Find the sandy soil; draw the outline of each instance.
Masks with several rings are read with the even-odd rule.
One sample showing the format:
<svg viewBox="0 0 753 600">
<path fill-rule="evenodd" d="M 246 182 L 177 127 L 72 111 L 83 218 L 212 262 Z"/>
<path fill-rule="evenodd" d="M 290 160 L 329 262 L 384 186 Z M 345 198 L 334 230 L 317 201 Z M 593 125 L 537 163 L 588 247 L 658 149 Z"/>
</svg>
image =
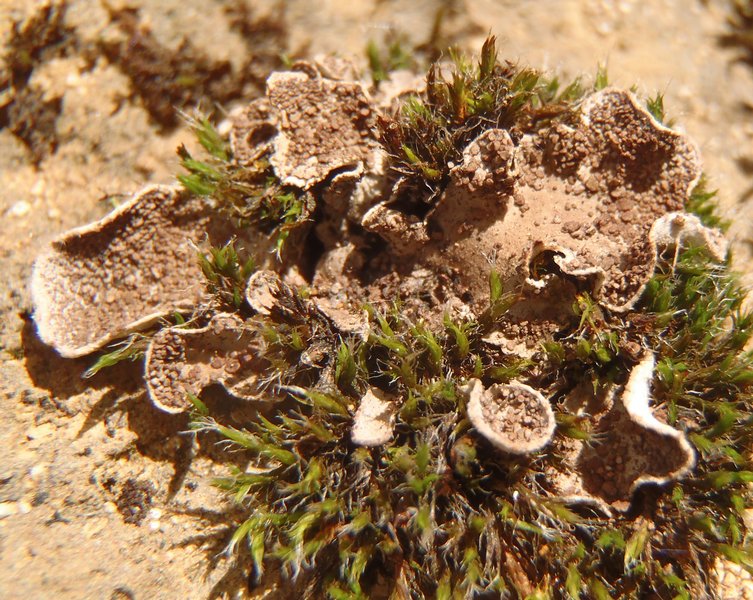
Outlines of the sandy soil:
<svg viewBox="0 0 753 600">
<path fill-rule="evenodd" d="M 139 364 L 123 364 L 88 381 L 80 378 L 92 359 L 63 360 L 36 339 L 28 314 L 30 303 L 27 287 L 32 261 L 40 248 L 59 233 L 105 214 L 114 195 L 132 192 L 147 183 L 168 183 L 178 170 L 175 147 L 192 139 L 183 125 L 167 132 L 153 123 L 122 69 L 100 54 L 74 50 L 37 64 L 29 80 L 47 99 L 60 98 L 62 107 L 55 123 L 58 149 L 36 163 L 31 152 L 8 128 L 0 129 L 0 256 L 4 261 L 0 282 L 0 407 L 5 421 L 0 431 L 0 596 L 4 598 L 114 599 L 241 598 L 247 594 L 247 573 L 220 553 L 231 532 L 227 505 L 209 481 L 227 469 L 210 448 L 197 448 L 185 431 L 186 418 L 159 414 L 143 397 Z M 744 201 L 753 184 L 750 165 L 753 154 L 753 69 L 736 60 L 739 52 L 718 43 L 726 29 L 730 2 L 682 0 L 462 0 L 446 3 L 445 37 L 470 49 L 478 48 L 488 31 L 498 34 L 503 56 L 570 76 L 595 73 L 597 62 L 607 63 L 611 81 L 650 94 L 663 90 L 669 115 L 699 143 L 712 187 L 718 188 L 723 211 L 731 220 L 737 266 L 752 283 L 753 203 Z M 417 42 L 426 41 L 440 1 L 330 0 L 315 3 L 291 0 L 285 5 L 290 54 L 332 52 L 362 56 L 365 42 L 395 27 Z M 201 0 L 133 0 L 158 40 L 168 48 L 176 48 L 184 35 L 215 60 L 228 59 L 238 67 L 246 49 L 241 36 L 231 28 L 222 2 Z M 99 0 L 71 0 L 65 19 L 82 48 L 117 34 Z M 28 17 L 41 3 L 24 0 L 0 0 L 0 57 L 7 65 L 12 22 Z"/>
</svg>

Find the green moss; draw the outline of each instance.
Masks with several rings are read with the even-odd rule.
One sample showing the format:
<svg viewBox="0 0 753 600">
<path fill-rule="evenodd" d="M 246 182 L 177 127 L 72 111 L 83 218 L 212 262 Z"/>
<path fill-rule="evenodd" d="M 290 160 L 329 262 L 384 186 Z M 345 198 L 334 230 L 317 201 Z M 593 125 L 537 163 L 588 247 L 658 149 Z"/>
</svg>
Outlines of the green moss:
<svg viewBox="0 0 753 600">
<path fill-rule="evenodd" d="M 730 222 L 719 215 L 715 199 L 717 193 L 716 190 L 708 190 L 708 183 L 704 175 L 691 193 L 690 197 L 686 205 L 686 210 L 698 216 L 701 220 L 703 224 L 709 227 L 715 227 L 725 231 L 729 228 Z"/>
<path fill-rule="evenodd" d="M 113 366 L 125 360 L 135 361 L 141 359 L 144 355 L 148 346 L 149 341 L 149 337 L 141 334 L 132 334 L 125 340 L 113 346 L 113 349 L 104 353 L 99 356 L 92 366 L 87 369 L 83 374 L 83 378 L 89 378 L 95 376 L 99 371 Z"/>
<path fill-rule="evenodd" d="M 389 79 L 392 71 L 403 69 L 416 69 L 416 60 L 406 41 L 397 35 L 391 33 L 382 45 L 377 44 L 374 40 L 370 40 L 366 48 L 366 53 L 373 83 L 376 85 Z"/>
<path fill-rule="evenodd" d="M 654 97 L 648 98 L 646 102 L 646 106 L 651 115 L 660 123 L 664 123 L 665 118 L 664 99 L 664 94 L 660 92 L 657 92 Z M 666 124 L 671 125 L 671 122 Z"/>
<path fill-rule="evenodd" d="M 590 373 L 596 386 L 624 376 L 632 363 L 624 348 L 641 322 L 644 342 L 658 354 L 655 402 L 667 406 L 675 425 L 694 423 L 690 437 L 700 453 L 694 475 L 645 503 L 640 512 L 610 518 L 576 512 L 549 496 L 539 481 L 545 462 L 557 459 L 543 452 L 529 459 L 503 458 L 475 437 L 465 416 L 464 398 L 457 388 L 473 373 L 478 355 L 486 381 L 532 376 L 531 363 L 501 367 L 479 340 L 479 323 L 447 323 L 444 332 L 432 332 L 421 323 L 409 323 L 397 307 L 383 315 L 372 309 L 372 327 L 368 341 L 345 340 L 336 348 L 336 387 L 326 390 L 302 387 L 290 395 L 294 405 L 248 425 L 248 431 L 229 430 L 212 419 L 199 419 L 196 428 L 215 430 L 245 450 L 257 471 L 240 472 L 218 483 L 239 503 L 254 508 L 232 543 L 249 543 L 256 571 L 261 572 L 269 555 L 278 558 L 289 576 L 301 571 L 320 571 L 321 591 L 333 598 L 367 598 L 379 574 L 410 590 L 412 597 L 458 597 L 506 589 L 513 597 L 636 597 L 652 591 L 663 597 L 692 598 L 718 555 L 748 567 L 750 560 L 742 512 L 751 504 L 747 483 L 753 479 L 748 462 L 752 432 L 749 417 L 753 364 L 745 346 L 753 333 L 753 319 L 742 307 L 744 292 L 725 264 L 715 264 L 702 250 L 691 249 L 681 253 L 674 270 L 660 269 L 649 285 L 639 314 L 619 318 L 597 315 L 586 296 L 575 304 L 572 335 L 546 344 L 543 379 L 575 372 Z M 351 420 L 361 392 L 372 384 L 402 397 L 394 439 L 380 448 L 354 447 L 350 442 Z M 558 435 L 590 440 L 577 416 L 558 412 Z"/>
<path fill-rule="evenodd" d="M 242 258 L 235 246 L 235 242 L 231 240 L 220 248 L 210 247 L 207 253 L 198 252 L 198 260 L 207 282 L 208 291 L 219 300 L 221 306 L 228 306 L 236 310 L 240 308 L 244 298 L 244 292 L 249 278 L 255 269 L 255 263 L 252 257 Z"/>
<path fill-rule="evenodd" d="M 294 230 L 306 222 L 312 209 L 304 193 L 297 188 L 282 185 L 269 164 L 266 156 L 262 156 L 253 165 L 241 165 L 234 161 L 230 146 L 217 132 L 206 118 L 201 117 L 194 119 L 189 119 L 189 123 L 206 155 L 202 160 L 196 159 L 183 144 L 176 151 L 186 173 L 176 176 L 188 192 L 200 196 L 210 196 L 218 202 L 219 209 L 233 218 L 238 227 L 251 227 L 273 238 L 278 257 L 282 254 L 287 239 Z"/>
<path fill-rule="evenodd" d="M 393 167 L 398 173 L 421 182 L 431 190 L 439 190 L 446 184 L 451 166 L 461 161 L 463 148 L 483 131 L 492 127 L 507 129 L 514 138 L 568 113 L 572 107 L 589 89 L 578 78 L 563 88 L 557 78 L 548 78 L 533 69 L 498 60 L 495 36 L 490 36 L 484 43 L 479 60 L 475 64 L 456 51 L 451 51 L 452 71 L 448 77 L 444 68 L 436 64 L 430 66 L 426 80 L 426 91 L 405 102 L 395 117 L 382 117 L 379 122 L 379 139 L 393 158 Z M 606 71 L 600 68 L 593 89 L 606 86 Z M 435 196 L 429 193 L 429 200 Z"/>
<path fill-rule="evenodd" d="M 99 355 L 94 363 L 81 375 L 85 378 L 90 378 L 94 376 L 102 370 L 106 369 L 126 360 L 137 361 L 143 358 L 146 352 L 152 337 L 156 330 L 151 330 L 144 333 L 131 333 L 126 339 L 111 345 L 109 350 Z M 180 326 L 185 324 L 185 320 L 182 314 L 176 312 L 172 316 L 172 324 L 165 318 L 159 325 L 163 324 Z"/>
</svg>

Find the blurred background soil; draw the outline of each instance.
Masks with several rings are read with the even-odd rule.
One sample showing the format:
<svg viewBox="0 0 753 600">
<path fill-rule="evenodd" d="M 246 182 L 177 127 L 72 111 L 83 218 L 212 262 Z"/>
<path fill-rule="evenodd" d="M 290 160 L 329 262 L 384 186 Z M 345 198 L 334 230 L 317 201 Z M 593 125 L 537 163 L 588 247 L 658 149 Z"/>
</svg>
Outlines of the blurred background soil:
<svg viewBox="0 0 753 600">
<path fill-rule="evenodd" d="M 282 58 L 334 53 L 364 60 L 366 43 L 402 36 L 409 46 L 425 44 L 432 38 L 475 52 L 489 31 L 498 36 L 501 57 L 560 74 L 563 82 L 579 74 L 594 75 L 598 63 L 607 64 L 610 81 L 648 95 L 664 92 L 667 114 L 699 144 L 711 188 L 718 189 L 723 214 L 732 221 L 735 266 L 753 284 L 753 73 L 746 50 L 731 40 L 733 5 L 729 0 L 413 0 L 340 0 L 268 2 L 253 0 L 69 0 L 68 4 L 17 0 L 0 0 L 0 412 L 0 598 L 112 599 L 243 598 L 249 593 L 249 573 L 221 554 L 232 532 L 232 511 L 209 482 L 228 468 L 211 448 L 195 448 L 186 433 L 186 418 L 160 414 L 143 397 L 139 364 L 122 364 L 87 381 L 81 376 L 93 359 L 63 360 L 37 340 L 29 318 L 30 302 L 27 286 L 34 257 L 46 243 L 64 231 L 103 216 L 119 199 L 149 183 L 170 183 L 179 169 L 175 149 L 180 144 L 195 145 L 175 107 L 190 111 L 199 104 L 217 118 L 262 90 L 264 72 L 282 64 Z M 442 16 L 438 37 L 434 27 L 439 10 Z"/>
</svg>

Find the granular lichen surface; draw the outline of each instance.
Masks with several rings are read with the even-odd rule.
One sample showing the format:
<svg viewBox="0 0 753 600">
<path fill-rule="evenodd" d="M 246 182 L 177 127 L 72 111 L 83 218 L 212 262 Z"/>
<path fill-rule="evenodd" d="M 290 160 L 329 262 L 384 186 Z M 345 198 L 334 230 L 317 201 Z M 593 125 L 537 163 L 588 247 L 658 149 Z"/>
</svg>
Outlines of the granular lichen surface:
<svg viewBox="0 0 753 600">
<path fill-rule="evenodd" d="M 250 512 L 229 545 L 247 544 L 259 583 L 276 560 L 292 588 L 335 598 L 386 597 L 472 597 L 485 591 L 508 597 L 701 597 L 712 589 L 711 568 L 720 557 L 751 567 L 745 543 L 748 489 L 750 355 L 744 351 L 753 322 L 742 306 L 744 293 L 728 270 L 724 235 L 691 213 L 703 201 L 700 154 L 689 137 L 662 124 L 660 116 L 632 93 L 602 85 L 558 90 L 537 72 L 498 62 L 490 38 L 479 61 L 432 67 L 422 88 L 400 95 L 361 80 L 355 67 L 338 58 L 298 64 L 269 77 L 266 94 L 230 118 L 229 144 L 203 120 L 194 124 L 207 157 L 198 159 L 181 147 L 182 187 L 148 189 L 100 222 L 66 234 L 39 257 L 34 274 L 35 317 L 41 338 L 67 356 L 82 356 L 130 334 L 111 359 L 145 353 L 145 382 L 151 402 L 166 412 L 190 412 L 200 441 L 217 432 L 248 453 L 249 467 L 218 483 Z"/>
</svg>

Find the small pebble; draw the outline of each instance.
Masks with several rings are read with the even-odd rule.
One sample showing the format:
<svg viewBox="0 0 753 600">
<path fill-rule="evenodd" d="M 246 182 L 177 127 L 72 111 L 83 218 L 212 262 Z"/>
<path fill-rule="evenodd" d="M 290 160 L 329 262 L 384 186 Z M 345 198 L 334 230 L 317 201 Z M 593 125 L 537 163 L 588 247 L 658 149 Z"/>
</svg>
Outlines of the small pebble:
<svg viewBox="0 0 753 600">
<path fill-rule="evenodd" d="M 30 478 L 34 479 L 38 479 L 43 475 L 47 468 L 47 466 L 43 464 L 39 464 L 32 466 L 29 470 L 29 474 Z"/>
<path fill-rule="evenodd" d="M 30 191 L 32 195 L 37 196 L 41 196 L 45 193 L 46 184 L 43 179 L 38 179 L 32 187 Z"/>
<path fill-rule="evenodd" d="M 15 217 L 22 217 L 28 214 L 31 210 L 31 204 L 26 201 L 18 201 L 9 208 L 8 213 L 9 215 Z"/>
</svg>

